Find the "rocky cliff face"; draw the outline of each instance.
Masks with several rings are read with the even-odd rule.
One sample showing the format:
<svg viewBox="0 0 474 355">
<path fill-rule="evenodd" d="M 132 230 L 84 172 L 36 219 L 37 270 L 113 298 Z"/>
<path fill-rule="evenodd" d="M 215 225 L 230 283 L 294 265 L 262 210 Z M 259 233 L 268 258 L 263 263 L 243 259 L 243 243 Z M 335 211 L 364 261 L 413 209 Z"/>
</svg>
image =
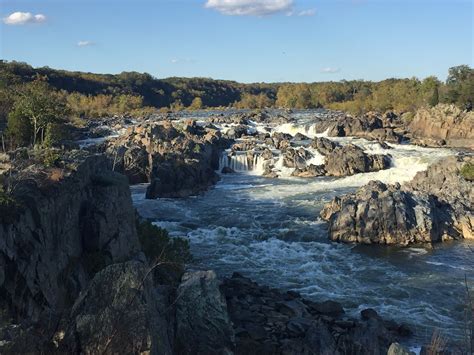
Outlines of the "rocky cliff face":
<svg viewBox="0 0 474 355">
<path fill-rule="evenodd" d="M 188 122 L 178 122 L 163 121 L 156 123 L 146 123 L 130 128 L 125 135 L 114 141 L 108 149 L 108 153 L 115 162 L 115 168 L 125 174 L 129 179 L 131 183 L 151 182 L 147 192 L 147 198 L 168 197 L 184 197 L 197 194 L 207 189 L 218 181 L 218 176 L 215 172 L 218 168 L 220 151 L 230 145 L 229 140 L 222 138 L 218 130 L 211 128 L 203 128 L 196 125 L 194 121 Z"/>
<path fill-rule="evenodd" d="M 108 163 L 106 157 L 96 156 L 85 157 L 72 152 L 65 159 L 70 158 L 73 167 L 69 170 L 47 169 L 36 174 L 25 172 L 15 182 L 13 193 L 17 206 L 10 216 L 0 216 L 0 263 L 2 272 L 0 276 L 0 291 L 2 298 L 15 313 L 33 319 L 38 319 L 43 312 L 57 312 L 69 305 L 88 282 L 95 268 L 129 258 L 139 250 L 139 246 L 134 223 L 134 212 L 126 179 L 122 176 L 107 169 Z M 61 174 L 66 174 L 58 181 L 51 181 Z"/>
<path fill-rule="evenodd" d="M 472 201 L 474 201 L 473 183 L 463 178 L 460 174 L 461 167 L 468 162 L 472 161 L 472 157 L 450 157 L 435 164 L 426 171 L 418 173 L 410 183 L 403 185 L 386 185 L 380 182 L 374 181 L 356 191 L 356 193 L 337 197 L 325 206 L 321 213 L 321 217 L 329 223 L 329 236 L 331 240 L 346 242 L 392 244 L 406 245 L 414 243 L 429 243 L 452 239 L 472 238 L 474 222 L 472 210 Z"/>
<path fill-rule="evenodd" d="M 467 147 L 474 148 L 474 111 L 463 111 L 454 105 L 438 105 L 431 108 L 423 108 L 418 110 L 413 120 L 409 125 L 409 130 L 414 139 L 414 143 L 420 143 L 426 145 L 432 145 L 436 146 L 443 145 L 447 145 L 453 147 Z"/>
</svg>

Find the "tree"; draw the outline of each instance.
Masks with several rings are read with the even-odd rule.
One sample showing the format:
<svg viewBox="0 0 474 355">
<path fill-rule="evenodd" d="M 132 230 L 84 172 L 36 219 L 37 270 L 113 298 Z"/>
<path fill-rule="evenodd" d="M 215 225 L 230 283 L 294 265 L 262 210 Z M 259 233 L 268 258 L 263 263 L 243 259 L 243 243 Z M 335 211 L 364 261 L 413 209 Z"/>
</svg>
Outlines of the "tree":
<svg viewBox="0 0 474 355">
<path fill-rule="evenodd" d="M 190 106 L 189 107 L 190 110 L 197 110 L 202 109 L 203 105 L 202 100 L 200 97 L 195 97 L 192 102 Z"/>
<path fill-rule="evenodd" d="M 53 124 L 60 124 L 67 113 L 65 102 L 61 98 L 46 82 L 40 80 L 36 80 L 27 84 L 18 92 L 18 96 L 9 115 L 8 126 L 9 133 L 14 137 L 21 137 L 20 142 L 25 144 L 24 133 L 17 130 L 27 128 L 26 120 L 30 121 L 31 133 L 31 142 L 34 146 L 39 142 L 43 144 L 48 125 Z"/>
<path fill-rule="evenodd" d="M 445 102 L 457 104 L 460 107 L 468 109 L 472 109 L 474 98 L 474 69 L 472 69 L 466 65 L 460 65 L 449 69 L 448 76 L 446 83 L 447 89 L 444 100 Z"/>
<path fill-rule="evenodd" d="M 436 87 L 433 89 L 433 93 L 429 101 L 429 105 L 432 107 L 436 106 L 439 102 L 439 94 L 438 87 Z"/>
</svg>

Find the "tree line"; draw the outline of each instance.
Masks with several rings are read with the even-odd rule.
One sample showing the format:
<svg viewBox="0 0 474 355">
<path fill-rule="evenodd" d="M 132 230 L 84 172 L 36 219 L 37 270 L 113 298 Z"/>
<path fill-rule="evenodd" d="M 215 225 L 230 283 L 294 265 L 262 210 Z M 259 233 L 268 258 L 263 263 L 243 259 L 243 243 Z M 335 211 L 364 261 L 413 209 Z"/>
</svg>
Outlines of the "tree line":
<svg viewBox="0 0 474 355">
<path fill-rule="evenodd" d="M 382 111 L 413 112 L 421 106 L 434 106 L 439 103 L 451 103 L 468 110 L 472 109 L 474 97 L 474 70 L 466 65 L 450 68 L 445 83 L 432 76 L 422 80 L 416 78 L 404 79 L 389 79 L 378 82 L 360 80 L 332 82 L 304 83 L 242 84 L 237 82 L 204 78 L 179 78 L 157 79 L 146 73 L 126 72 L 114 75 L 55 70 L 47 67 L 35 68 L 25 63 L 0 61 L 0 134 L 4 148 L 6 143 L 12 146 L 31 145 L 54 145 L 61 137 L 66 123 L 80 124 L 94 118 L 115 115 L 143 115 L 160 109 L 173 110 L 230 107 L 252 109 L 277 107 L 298 109 L 323 108 L 337 109 L 359 114 L 368 111 Z"/>
</svg>

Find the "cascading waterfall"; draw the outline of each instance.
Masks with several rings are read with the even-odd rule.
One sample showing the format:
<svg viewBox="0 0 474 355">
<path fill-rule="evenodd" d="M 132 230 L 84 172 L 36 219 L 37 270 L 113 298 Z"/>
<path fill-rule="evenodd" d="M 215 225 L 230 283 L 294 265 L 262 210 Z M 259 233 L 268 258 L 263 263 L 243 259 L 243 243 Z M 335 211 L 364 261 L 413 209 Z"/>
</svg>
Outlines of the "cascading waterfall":
<svg viewBox="0 0 474 355">
<path fill-rule="evenodd" d="M 223 152 L 220 158 L 219 167 L 219 172 L 225 167 L 230 168 L 237 172 L 253 172 L 260 175 L 264 173 L 265 167 L 265 159 L 259 154 L 254 154 L 253 158 L 249 163 L 249 157 L 245 152 L 229 155 L 229 152 Z"/>
</svg>

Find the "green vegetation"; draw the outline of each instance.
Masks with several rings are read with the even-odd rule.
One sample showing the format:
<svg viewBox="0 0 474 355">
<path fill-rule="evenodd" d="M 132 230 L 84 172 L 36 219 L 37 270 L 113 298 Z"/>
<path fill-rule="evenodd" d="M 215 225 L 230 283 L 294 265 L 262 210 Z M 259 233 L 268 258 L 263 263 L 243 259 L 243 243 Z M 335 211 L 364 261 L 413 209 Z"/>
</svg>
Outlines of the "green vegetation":
<svg viewBox="0 0 474 355">
<path fill-rule="evenodd" d="M 124 72 L 116 75 L 63 71 L 46 67 L 34 68 L 24 63 L 0 61 L 0 143 L 3 149 L 34 145 L 49 147 L 57 145 L 66 135 L 68 125 L 85 127 L 88 119 L 114 115 L 143 115 L 158 111 L 228 107 L 258 109 L 270 107 L 305 109 L 322 107 L 347 111 L 356 114 L 372 111 L 382 111 L 393 110 L 399 113 L 413 112 L 421 106 L 434 106 L 440 103 L 453 103 L 464 109 L 471 110 L 474 97 L 474 70 L 465 65 L 450 68 L 446 83 L 440 82 L 436 77 L 403 79 L 389 79 L 377 82 L 359 80 L 334 82 L 307 83 L 241 84 L 233 81 L 215 80 L 204 78 L 179 78 L 157 79 L 146 73 Z"/>
<path fill-rule="evenodd" d="M 465 164 L 464 164 L 460 171 L 461 176 L 465 179 L 469 181 L 474 181 L 474 163 L 470 162 L 469 162 Z"/>
<path fill-rule="evenodd" d="M 0 184 L 0 222 L 8 224 L 14 223 L 14 222 L 19 211 L 19 205 L 17 201 L 13 197 L 10 193 L 6 192 Z"/>
<path fill-rule="evenodd" d="M 138 224 L 137 228 L 140 242 L 144 253 L 151 262 L 157 262 L 174 264 L 177 266 L 182 265 L 190 261 L 192 257 L 189 250 L 189 244 L 187 240 L 180 238 L 170 238 L 167 231 L 154 225 L 149 221 L 145 221 Z"/>
</svg>

